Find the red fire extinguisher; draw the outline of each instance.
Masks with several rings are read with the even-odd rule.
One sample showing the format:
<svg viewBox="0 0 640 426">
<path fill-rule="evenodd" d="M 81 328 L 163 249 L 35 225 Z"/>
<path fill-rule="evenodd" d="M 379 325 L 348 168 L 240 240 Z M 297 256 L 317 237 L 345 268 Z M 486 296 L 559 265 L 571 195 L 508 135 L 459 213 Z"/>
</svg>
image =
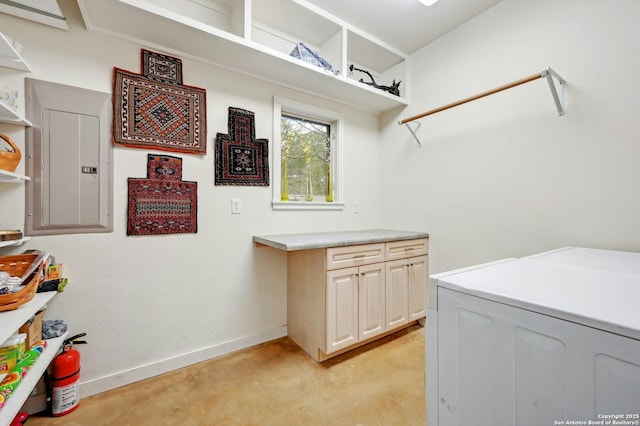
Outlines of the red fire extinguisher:
<svg viewBox="0 0 640 426">
<path fill-rule="evenodd" d="M 55 357 L 52 363 L 51 386 L 51 412 L 54 417 L 66 415 L 73 411 L 78 407 L 80 398 L 79 393 L 80 353 L 74 349 L 74 344 L 86 344 L 86 341 L 75 340 L 86 335 L 86 333 L 81 333 L 65 340 L 63 346 L 63 351 Z"/>
</svg>

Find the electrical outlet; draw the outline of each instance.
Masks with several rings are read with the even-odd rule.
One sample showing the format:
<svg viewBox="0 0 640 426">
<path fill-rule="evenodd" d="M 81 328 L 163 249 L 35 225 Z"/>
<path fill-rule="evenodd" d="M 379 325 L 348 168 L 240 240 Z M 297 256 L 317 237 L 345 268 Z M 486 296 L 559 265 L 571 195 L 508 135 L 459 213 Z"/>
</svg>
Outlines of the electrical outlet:
<svg viewBox="0 0 640 426">
<path fill-rule="evenodd" d="M 242 209 L 241 204 L 241 200 L 239 199 L 232 199 L 231 202 L 231 210 L 232 214 L 240 214 Z"/>
</svg>

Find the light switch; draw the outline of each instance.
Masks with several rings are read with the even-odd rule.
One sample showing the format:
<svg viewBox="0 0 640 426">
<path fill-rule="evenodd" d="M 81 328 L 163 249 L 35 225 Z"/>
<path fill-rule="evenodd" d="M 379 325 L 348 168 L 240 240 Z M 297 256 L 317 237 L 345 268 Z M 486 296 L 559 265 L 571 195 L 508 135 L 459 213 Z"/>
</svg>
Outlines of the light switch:
<svg viewBox="0 0 640 426">
<path fill-rule="evenodd" d="M 231 202 L 232 202 L 231 205 L 232 214 L 240 214 L 241 212 L 241 200 L 239 199 L 232 199 Z"/>
</svg>

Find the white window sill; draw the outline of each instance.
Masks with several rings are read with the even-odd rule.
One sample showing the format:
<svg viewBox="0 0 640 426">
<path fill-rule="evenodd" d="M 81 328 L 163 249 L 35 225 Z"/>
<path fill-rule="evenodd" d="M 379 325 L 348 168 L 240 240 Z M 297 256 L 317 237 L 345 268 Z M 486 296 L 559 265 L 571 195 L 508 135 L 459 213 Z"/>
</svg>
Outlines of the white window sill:
<svg viewBox="0 0 640 426">
<path fill-rule="evenodd" d="M 296 201 L 280 202 L 282 201 L 272 201 L 272 209 L 275 210 L 344 210 L 344 203 L 338 202 L 318 202 Z"/>
</svg>

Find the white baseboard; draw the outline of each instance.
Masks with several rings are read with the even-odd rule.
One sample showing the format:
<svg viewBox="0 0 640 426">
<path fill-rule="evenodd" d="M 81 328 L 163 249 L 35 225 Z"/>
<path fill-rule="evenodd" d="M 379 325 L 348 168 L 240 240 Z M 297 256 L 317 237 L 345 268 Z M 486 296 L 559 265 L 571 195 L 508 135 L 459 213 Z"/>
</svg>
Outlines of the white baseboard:
<svg viewBox="0 0 640 426">
<path fill-rule="evenodd" d="M 100 393 L 188 366 L 262 343 L 282 337 L 287 336 L 287 326 L 283 325 L 272 329 L 265 330 L 257 334 L 244 337 L 196 351 L 187 353 L 148 364 L 139 366 L 110 375 L 85 381 L 80 383 L 80 396 L 86 397 Z"/>
</svg>

